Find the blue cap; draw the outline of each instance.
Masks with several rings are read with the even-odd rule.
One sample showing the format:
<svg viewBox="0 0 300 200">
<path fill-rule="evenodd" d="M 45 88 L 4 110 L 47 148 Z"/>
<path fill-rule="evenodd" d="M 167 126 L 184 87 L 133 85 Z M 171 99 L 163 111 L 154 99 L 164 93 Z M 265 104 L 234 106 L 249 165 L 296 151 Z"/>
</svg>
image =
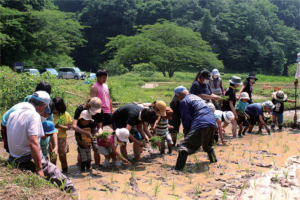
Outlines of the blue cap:
<svg viewBox="0 0 300 200">
<path fill-rule="evenodd" d="M 42 123 L 42 124 L 44 131 L 45 134 L 52 134 L 58 131 L 57 130 L 55 127 L 53 122 L 47 120 L 43 122 Z"/>
<path fill-rule="evenodd" d="M 300 61 L 300 59 L 299 57 L 296 61 L 298 61 L 296 62 Z"/>
<path fill-rule="evenodd" d="M 176 87 L 174 91 L 175 95 L 179 94 L 177 93 L 185 90 L 187 90 L 187 88 L 183 86 L 179 86 L 177 87 Z"/>
</svg>

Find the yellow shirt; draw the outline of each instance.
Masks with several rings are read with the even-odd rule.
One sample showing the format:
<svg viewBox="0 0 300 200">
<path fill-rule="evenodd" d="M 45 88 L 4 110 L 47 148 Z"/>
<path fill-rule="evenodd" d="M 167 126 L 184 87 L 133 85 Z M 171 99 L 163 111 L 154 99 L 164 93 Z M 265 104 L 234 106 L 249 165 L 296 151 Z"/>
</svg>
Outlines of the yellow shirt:
<svg viewBox="0 0 300 200">
<path fill-rule="evenodd" d="M 68 112 L 63 113 L 65 114 L 53 114 L 54 119 L 54 123 L 57 124 L 64 126 L 68 126 L 72 124 L 72 119 Z M 58 128 L 58 138 L 65 138 L 67 137 L 66 130 L 64 130 L 60 128 Z"/>
</svg>

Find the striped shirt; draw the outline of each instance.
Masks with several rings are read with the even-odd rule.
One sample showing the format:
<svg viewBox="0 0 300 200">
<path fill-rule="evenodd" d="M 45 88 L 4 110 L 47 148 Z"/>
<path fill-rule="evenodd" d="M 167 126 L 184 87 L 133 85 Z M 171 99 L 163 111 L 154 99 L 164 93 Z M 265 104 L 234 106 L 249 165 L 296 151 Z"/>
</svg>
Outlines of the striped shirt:
<svg viewBox="0 0 300 200">
<path fill-rule="evenodd" d="M 165 120 L 161 117 L 161 118 L 156 127 L 156 131 L 158 136 L 162 136 L 166 134 L 167 132 L 168 134 L 168 120 L 169 119 Z"/>
</svg>

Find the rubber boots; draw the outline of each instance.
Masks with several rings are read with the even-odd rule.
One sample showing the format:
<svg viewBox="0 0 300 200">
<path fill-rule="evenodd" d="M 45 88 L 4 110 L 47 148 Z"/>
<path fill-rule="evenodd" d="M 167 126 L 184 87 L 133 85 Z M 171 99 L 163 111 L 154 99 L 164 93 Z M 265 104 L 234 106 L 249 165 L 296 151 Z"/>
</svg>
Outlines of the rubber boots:
<svg viewBox="0 0 300 200">
<path fill-rule="evenodd" d="M 175 169 L 176 170 L 182 170 L 184 167 L 186 163 L 188 154 L 183 153 L 179 153 L 176 164 Z"/>
<path fill-rule="evenodd" d="M 210 152 L 207 152 L 210 162 L 211 163 L 216 163 L 217 161 L 217 159 L 214 149 Z"/>
</svg>

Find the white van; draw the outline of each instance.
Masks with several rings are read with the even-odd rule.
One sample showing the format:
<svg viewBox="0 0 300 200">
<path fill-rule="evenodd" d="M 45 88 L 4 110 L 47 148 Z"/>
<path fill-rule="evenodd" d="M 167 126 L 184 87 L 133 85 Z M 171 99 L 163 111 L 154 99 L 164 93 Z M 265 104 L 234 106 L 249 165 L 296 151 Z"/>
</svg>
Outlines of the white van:
<svg viewBox="0 0 300 200">
<path fill-rule="evenodd" d="M 82 72 L 81 72 L 79 68 L 71 67 L 66 67 L 62 68 L 59 68 L 58 77 L 60 79 L 73 79 L 77 80 L 80 79 L 84 80 L 86 78 L 86 74 Z"/>
</svg>

